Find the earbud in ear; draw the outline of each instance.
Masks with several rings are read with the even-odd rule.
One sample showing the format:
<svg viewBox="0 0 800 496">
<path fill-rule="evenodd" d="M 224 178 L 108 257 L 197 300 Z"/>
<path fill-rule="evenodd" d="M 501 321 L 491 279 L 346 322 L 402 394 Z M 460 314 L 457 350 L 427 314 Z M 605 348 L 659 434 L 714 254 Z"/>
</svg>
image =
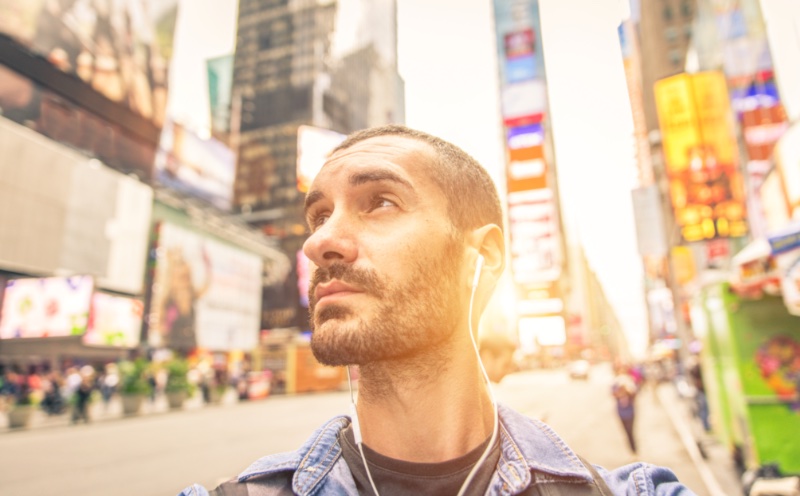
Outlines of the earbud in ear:
<svg viewBox="0 0 800 496">
<path fill-rule="evenodd" d="M 479 254 L 476 260 L 475 272 L 474 277 L 471 288 L 477 288 L 479 282 L 482 269 L 484 262 L 484 257 Z"/>
</svg>

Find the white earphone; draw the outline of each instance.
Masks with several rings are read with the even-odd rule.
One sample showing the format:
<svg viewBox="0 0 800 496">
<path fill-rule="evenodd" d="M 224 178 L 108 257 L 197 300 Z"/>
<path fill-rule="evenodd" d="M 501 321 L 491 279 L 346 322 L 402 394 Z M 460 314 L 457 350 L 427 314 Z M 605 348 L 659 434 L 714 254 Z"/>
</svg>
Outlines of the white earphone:
<svg viewBox="0 0 800 496">
<path fill-rule="evenodd" d="M 480 277 L 484 262 L 484 257 L 479 254 L 476 260 L 475 272 L 472 285 L 472 289 L 477 288 L 478 282 L 479 284 Z"/>
</svg>

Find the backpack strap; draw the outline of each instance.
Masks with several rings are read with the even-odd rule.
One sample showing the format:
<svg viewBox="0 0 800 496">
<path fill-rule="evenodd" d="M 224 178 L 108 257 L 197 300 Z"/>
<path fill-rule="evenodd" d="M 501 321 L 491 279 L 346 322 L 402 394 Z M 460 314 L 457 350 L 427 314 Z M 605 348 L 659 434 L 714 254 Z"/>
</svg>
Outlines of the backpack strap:
<svg viewBox="0 0 800 496">
<path fill-rule="evenodd" d="M 240 483 L 235 479 L 228 481 L 221 484 L 216 488 L 210 492 L 210 496 L 248 496 L 249 492 L 246 483 Z"/>
<path fill-rule="evenodd" d="M 579 455 L 577 455 L 580 460 L 583 464 L 589 471 L 593 477 L 594 483 L 597 487 L 601 495 L 602 496 L 613 496 L 613 493 L 605 482 L 605 481 L 592 464 Z"/>
<path fill-rule="evenodd" d="M 531 485 L 523 494 L 534 496 L 611 496 L 614 495 L 603 479 L 594 467 L 582 457 L 577 456 L 591 474 L 593 481 L 586 483 L 582 482 L 578 483 L 574 481 L 549 481 Z"/>
</svg>

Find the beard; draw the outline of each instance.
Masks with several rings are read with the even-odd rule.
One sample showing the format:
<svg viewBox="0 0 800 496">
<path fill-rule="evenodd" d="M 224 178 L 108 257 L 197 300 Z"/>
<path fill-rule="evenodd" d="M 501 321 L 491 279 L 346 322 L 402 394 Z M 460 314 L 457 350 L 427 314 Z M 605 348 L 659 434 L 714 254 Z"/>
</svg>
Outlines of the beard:
<svg viewBox="0 0 800 496">
<path fill-rule="evenodd" d="M 456 329 L 462 310 L 458 297 L 463 246 L 455 235 L 449 237 L 445 248 L 439 257 L 418 261 L 405 272 L 409 276 L 404 283 L 390 283 L 382 279 L 374 270 L 336 262 L 326 268 L 318 267 L 314 273 L 309 289 L 310 317 L 312 331 L 311 348 L 315 357 L 320 363 L 331 366 L 354 365 L 366 365 L 377 362 L 404 358 L 428 351 L 447 340 Z M 335 279 L 356 287 L 375 302 L 371 318 L 358 316 L 347 304 L 330 304 L 317 311 L 315 292 L 317 285 Z"/>
</svg>

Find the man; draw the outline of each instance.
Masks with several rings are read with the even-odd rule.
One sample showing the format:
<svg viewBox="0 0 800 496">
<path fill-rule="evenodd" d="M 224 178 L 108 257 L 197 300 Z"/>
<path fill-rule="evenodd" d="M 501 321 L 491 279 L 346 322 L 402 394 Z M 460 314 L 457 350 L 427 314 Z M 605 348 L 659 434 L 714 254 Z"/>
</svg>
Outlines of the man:
<svg viewBox="0 0 800 496">
<path fill-rule="evenodd" d="M 323 364 L 360 366 L 359 398 L 353 415 L 335 417 L 316 431 L 300 450 L 259 459 L 235 479 L 220 486 L 214 494 L 302 494 L 307 495 L 350 494 L 612 494 L 626 494 L 690 494 L 668 470 L 640 464 L 611 472 L 585 465 L 548 426 L 501 406 L 497 423 L 492 397 L 480 368 L 473 336 L 481 313 L 506 264 L 502 212 L 495 187 L 483 168 L 460 149 L 438 138 L 400 126 L 388 126 L 355 133 L 334 150 L 310 188 L 305 203 L 310 235 L 303 250 L 315 266 L 309 293 L 313 335 L 311 345 L 316 358 Z M 196 484 L 184 490 L 184 495 L 206 495 L 206 490 Z"/>
</svg>

